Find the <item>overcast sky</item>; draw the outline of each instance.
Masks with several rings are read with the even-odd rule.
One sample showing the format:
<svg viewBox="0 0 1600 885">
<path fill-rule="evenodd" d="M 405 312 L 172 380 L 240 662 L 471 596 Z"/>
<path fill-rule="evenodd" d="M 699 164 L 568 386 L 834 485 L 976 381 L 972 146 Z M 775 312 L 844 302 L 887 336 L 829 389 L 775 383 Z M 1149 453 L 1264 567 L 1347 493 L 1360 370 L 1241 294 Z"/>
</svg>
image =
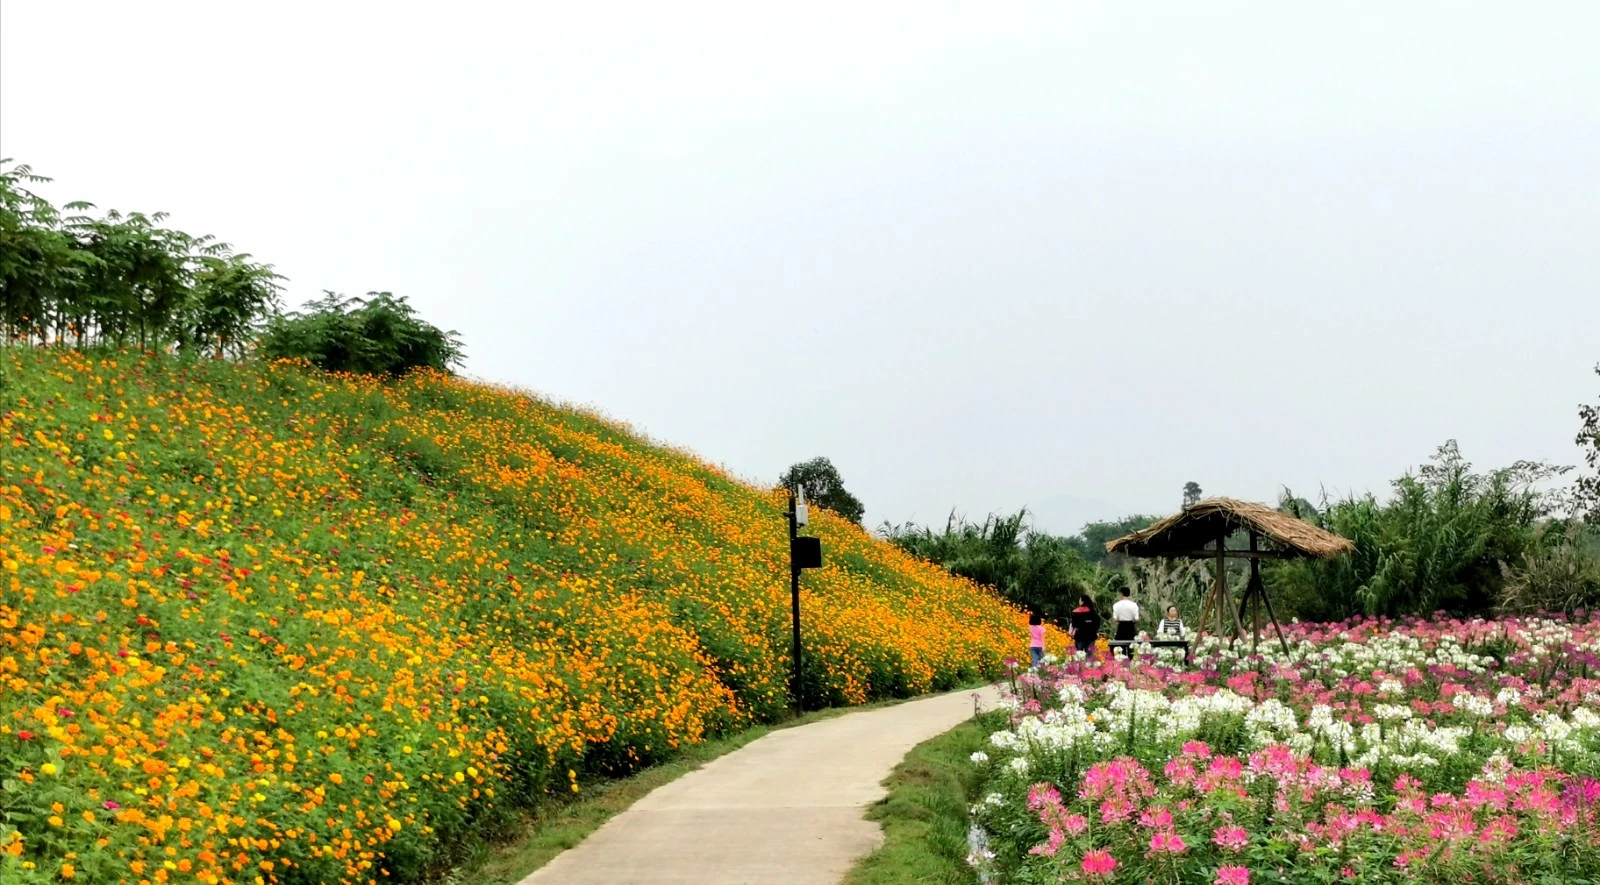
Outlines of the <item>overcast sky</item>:
<svg viewBox="0 0 1600 885">
<path fill-rule="evenodd" d="M 45 194 L 128 210 L 169 210 L 177 227 L 226 239 L 288 275 L 291 304 L 328 290 L 393 290 L 466 339 L 469 374 L 588 405 L 767 483 L 792 461 L 827 454 L 867 507 L 867 524 L 1036 505 L 1053 530 L 1074 530 L 1085 519 L 1175 509 L 1188 479 L 1215 493 L 1272 501 L 1280 488 L 1378 491 L 1451 437 L 1482 467 L 1533 457 L 1575 463 L 1576 405 L 1600 392 L 1600 9 L 1600 3 L 992 3 L 700 4 L 498 3 L 134 3 L 7 0 L 0 12 L 0 152 L 57 179 Z"/>
</svg>

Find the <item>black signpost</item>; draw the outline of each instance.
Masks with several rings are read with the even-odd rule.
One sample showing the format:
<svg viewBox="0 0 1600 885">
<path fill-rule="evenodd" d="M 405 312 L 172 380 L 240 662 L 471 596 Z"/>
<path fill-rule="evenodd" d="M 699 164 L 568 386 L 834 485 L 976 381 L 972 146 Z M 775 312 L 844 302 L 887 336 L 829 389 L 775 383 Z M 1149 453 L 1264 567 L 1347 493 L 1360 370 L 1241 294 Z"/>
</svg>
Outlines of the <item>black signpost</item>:
<svg viewBox="0 0 1600 885">
<path fill-rule="evenodd" d="M 815 537 L 804 537 L 799 535 L 799 527 L 807 522 L 806 508 L 802 502 L 803 488 L 790 494 L 788 512 L 792 616 L 792 662 L 791 691 L 796 711 L 803 711 L 801 691 L 802 653 L 800 621 L 800 578 L 802 570 L 808 568 L 820 568 L 822 564 L 820 539 Z"/>
</svg>

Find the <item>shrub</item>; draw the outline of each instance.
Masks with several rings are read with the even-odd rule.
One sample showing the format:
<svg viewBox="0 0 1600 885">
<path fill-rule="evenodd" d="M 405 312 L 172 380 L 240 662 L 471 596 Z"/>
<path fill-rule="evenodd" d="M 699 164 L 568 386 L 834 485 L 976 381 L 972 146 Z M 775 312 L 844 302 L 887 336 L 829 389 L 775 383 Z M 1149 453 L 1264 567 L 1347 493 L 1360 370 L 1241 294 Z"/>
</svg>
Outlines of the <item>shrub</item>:
<svg viewBox="0 0 1600 885">
<path fill-rule="evenodd" d="M 462 360 L 463 352 L 457 333 L 443 331 L 421 319 L 405 299 L 386 292 L 370 292 L 366 298 L 346 298 L 328 291 L 323 298 L 309 303 L 305 310 L 274 316 L 257 345 L 258 354 L 267 359 L 301 359 L 327 371 L 396 377 L 419 368 L 447 373 Z"/>
</svg>

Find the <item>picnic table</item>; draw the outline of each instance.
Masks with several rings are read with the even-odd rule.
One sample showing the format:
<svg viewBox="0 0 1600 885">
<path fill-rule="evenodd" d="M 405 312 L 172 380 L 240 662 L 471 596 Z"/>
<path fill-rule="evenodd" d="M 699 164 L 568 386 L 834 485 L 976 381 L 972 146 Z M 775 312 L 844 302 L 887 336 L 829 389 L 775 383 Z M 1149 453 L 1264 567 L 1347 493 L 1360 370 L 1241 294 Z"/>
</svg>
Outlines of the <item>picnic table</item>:
<svg viewBox="0 0 1600 885">
<path fill-rule="evenodd" d="M 1132 647 L 1142 645 L 1148 645 L 1154 648 L 1183 648 L 1185 664 L 1190 661 L 1191 653 L 1191 643 L 1188 639 L 1139 640 L 1135 640 L 1110 640 L 1109 645 L 1114 654 L 1118 648 L 1126 650 L 1131 658 Z"/>
</svg>

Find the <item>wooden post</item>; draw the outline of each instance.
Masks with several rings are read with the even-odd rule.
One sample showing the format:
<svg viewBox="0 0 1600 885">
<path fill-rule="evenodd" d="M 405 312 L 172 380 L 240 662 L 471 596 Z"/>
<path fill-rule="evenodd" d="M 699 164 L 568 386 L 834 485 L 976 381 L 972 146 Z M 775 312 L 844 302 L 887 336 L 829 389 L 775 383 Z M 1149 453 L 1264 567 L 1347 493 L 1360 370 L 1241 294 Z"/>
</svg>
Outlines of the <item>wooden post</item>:
<svg viewBox="0 0 1600 885">
<path fill-rule="evenodd" d="M 1198 622 L 1198 633 L 1205 634 L 1210 628 L 1210 622 L 1216 598 L 1216 583 L 1214 579 L 1212 586 L 1205 591 L 1204 599 Z"/>
<path fill-rule="evenodd" d="M 1270 597 L 1267 593 L 1263 584 L 1261 588 L 1261 596 L 1267 610 L 1269 617 L 1274 628 L 1284 654 L 1286 658 L 1290 655 L 1289 648 L 1280 625 L 1271 604 Z"/>
<path fill-rule="evenodd" d="M 1227 591 L 1226 570 L 1226 558 L 1224 554 L 1226 539 L 1225 531 L 1219 537 L 1217 542 L 1218 552 L 1217 560 L 1218 576 L 1218 589 L 1221 602 L 1227 613 L 1232 616 L 1234 629 L 1230 643 L 1230 648 L 1233 640 L 1242 636 L 1243 627 L 1239 612 L 1233 605 L 1231 596 Z"/>
<path fill-rule="evenodd" d="M 1250 560 L 1250 576 L 1247 595 L 1251 603 L 1252 655 L 1258 655 L 1259 651 L 1260 619 L 1260 603 L 1258 593 L 1260 587 L 1259 558 L 1252 556 Z M 1258 552 L 1258 534 L 1253 530 L 1249 534 L 1250 548 L 1252 554 Z"/>
</svg>

